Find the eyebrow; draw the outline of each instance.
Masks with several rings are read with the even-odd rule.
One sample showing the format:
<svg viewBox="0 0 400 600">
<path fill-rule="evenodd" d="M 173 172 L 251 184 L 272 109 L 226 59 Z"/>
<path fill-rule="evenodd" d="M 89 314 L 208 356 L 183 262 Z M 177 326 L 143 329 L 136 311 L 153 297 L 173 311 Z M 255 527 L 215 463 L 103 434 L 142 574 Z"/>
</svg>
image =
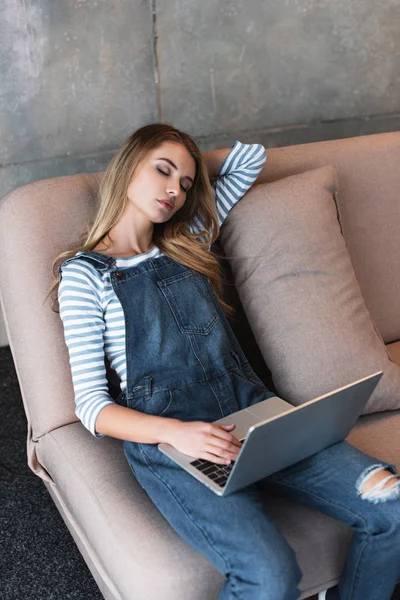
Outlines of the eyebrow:
<svg viewBox="0 0 400 600">
<path fill-rule="evenodd" d="M 163 160 L 169 163 L 173 168 L 177 170 L 177 166 L 174 163 L 174 162 L 167 158 L 163 157 L 159 157 L 158 160 Z M 193 185 L 193 179 L 189 176 L 184 176 L 184 179 L 186 179 L 190 180 Z"/>
</svg>

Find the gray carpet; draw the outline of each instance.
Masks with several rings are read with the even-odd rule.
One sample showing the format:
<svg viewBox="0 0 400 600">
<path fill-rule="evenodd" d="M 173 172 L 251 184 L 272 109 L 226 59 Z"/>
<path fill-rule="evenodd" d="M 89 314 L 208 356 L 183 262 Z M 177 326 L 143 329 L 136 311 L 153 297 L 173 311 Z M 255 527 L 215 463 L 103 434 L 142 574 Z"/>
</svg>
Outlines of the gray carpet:
<svg viewBox="0 0 400 600">
<path fill-rule="evenodd" d="M 53 502 L 41 480 L 32 473 L 26 464 L 26 420 L 17 380 L 11 355 L 9 348 L 0 348 L 0 541 L 0 600 L 99 600 L 103 598 Z"/>
<path fill-rule="evenodd" d="M 0 347 L 0 541 L 0 600 L 99 600 L 103 598 L 54 504 L 41 480 L 32 474 L 26 463 L 26 420 L 10 349 Z M 391 600 L 400 600 L 399 588 Z"/>
</svg>

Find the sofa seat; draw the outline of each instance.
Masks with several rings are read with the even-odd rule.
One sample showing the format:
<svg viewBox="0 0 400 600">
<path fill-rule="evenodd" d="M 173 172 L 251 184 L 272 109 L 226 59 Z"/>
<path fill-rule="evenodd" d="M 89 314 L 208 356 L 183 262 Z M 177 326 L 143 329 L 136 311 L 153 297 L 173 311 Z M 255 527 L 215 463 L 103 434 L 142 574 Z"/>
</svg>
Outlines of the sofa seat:
<svg viewBox="0 0 400 600">
<path fill-rule="evenodd" d="M 122 442 L 112 438 L 97 440 L 78 422 L 58 428 L 37 440 L 37 453 L 39 460 L 52 477 L 54 484 L 46 482 L 48 488 L 103 594 L 106 599 L 138 598 L 172 600 L 186 599 L 189 584 L 191 600 L 216 599 L 224 579 L 208 561 L 182 541 L 163 518 L 134 478 L 123 454 Z M 268 512 L 274 517 L 297 554 L 304 576 L 302 581 L 303 599 L 321 589 L 321 573 L 328 587 L 336 581 L 342 568 L 351 531 L 341 523 L 305 507 L 295 506 L 293 502 L 272 496 L 263 490 L 263 495 Z M 400 410 L 361 417 L 348 440 L 364 451 L 384 460 L 393 461 L 400 455 Z"/>
</svg>

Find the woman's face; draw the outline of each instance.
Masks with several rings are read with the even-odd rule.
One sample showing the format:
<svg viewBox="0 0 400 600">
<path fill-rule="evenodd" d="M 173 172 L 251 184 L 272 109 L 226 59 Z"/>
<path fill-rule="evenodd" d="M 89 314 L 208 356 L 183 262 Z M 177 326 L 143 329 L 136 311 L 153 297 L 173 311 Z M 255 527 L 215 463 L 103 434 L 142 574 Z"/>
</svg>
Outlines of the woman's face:
<svg viewBox="0 0 400 600">
<path fill-rule="evenodd" d="M 128 187 L 128 200 L 136 209 L 143 213 L 154 223 L 161 223 L 167 221 L 183 206 L 188 191 L 192 185 L 195 177 L 195 161 L 184 145 L 176 142 L 166 141 L 149 153 L 145 159 L 140 163 Z"/>
</svg>

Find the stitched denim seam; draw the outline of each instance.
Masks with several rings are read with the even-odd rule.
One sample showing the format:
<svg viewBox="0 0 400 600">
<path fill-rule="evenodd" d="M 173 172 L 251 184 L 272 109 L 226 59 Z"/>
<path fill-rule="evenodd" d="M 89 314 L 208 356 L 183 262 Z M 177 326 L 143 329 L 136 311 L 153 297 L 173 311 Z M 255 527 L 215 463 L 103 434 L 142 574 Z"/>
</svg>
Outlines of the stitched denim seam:
<svg viewBox="0 0 400 600">
<path fill-rule="evenodd" d="M 350 600 L 353 596 L 354 589 L 356 584 L 355 583 L 356 577 L 359 567 L 361 561 L 365 550 L 367 545 L 367 540 L 365 540 L 363 546 L 360 550 L 358 560 L 355 568 L 353 571 L 353 575 L 351 580 L 350 591 Z"/>
<path fill-rule="evenodd" d="M 214 374 L 210 376 L 204 376 L 203 378 L 199 378 L 185 382 L 186 383 L 179 383 L 179 385 L 171 385 L 163 387 L 157 387 L 155 393 L 162 391 L 170 391 L 179 390 L 195 383 L 206 383 L 211 380 L 221 377 L 227 374 L 227 373 L 231 373 L 234 367 L 229 367 L 224 370 L 218 373 L 219 374 Z M 141 396 L 136 396 L 133 398 L 131 394 L 126 398 L 130 400 L 142 398 L 144 396 L 144 392 Z M 128 388 L 126 385 L 125 393 Z"/>
<path fill-rule="evenodd" d="M 151 274 L 150 270 L 129 273 L 129 267 L 128 269 L 124 269 L 120 271 L 123 273 L 123 279 L 119 280 L 117 280 L 119 284 L 123 284 L 128 281 L 140 276 L 145 276 L 145 275 L 150 273 Z M 112 271 L 109 273 L 113 274 L 113 277 L 116 278 L 116 273 L 119 269 L 114 270 L 116 271 Z M 140 266 L 141 262 L 140 264 L 135 266 Z"/>
<path fill-rule="evenodd" d="M 206 379 L 205 380 L 207 384 L 211 390 L 218 404 L 219 409 L 222 416 L 225 416 L 220 402 L 218 397 L 215 393 L 212 387 L 209 382 L 213 379 L 215 378 L 213 377 L 206 377 L 206 375 L 205 374 Z M 189 337 L 189 342 L 192 348 L 192 350 L 196 358 L 199 362 L 203 370 L 204 373 L 206 371 L 205 370 L 200 358 L 196 352 L 194 341 L 190 335 Z M 226 373 L 227 371 L 223 372 Z"/>
<path fill-rule="evenodd" d="M 171 261 L 173 260 L 169 258 L 169 261 L 168 260 L 166 264 L 159 263 L 157 260 L 157 263 L 154 259 L 150 258 L 149 261 L 151 265 L 152 268 L 158 277 L 161 278 L 160 269 L 165 268 L 163 267 L 168 266 L 172 263 L 168 262 Z M 157 280 L 157 284 L 158 286 L 158 281 L 160 280 Z"/>
<path fill-rule="evenodd" d="M 185 279 L 189 277 L 198 277 L 197 275 L 189 270 L 187 270 L 182 272 L 160 280 L 156 283 L 161 287 L 166 287 L 170 284 L 168 283 L 173 283 L 176 281 L 180 281 L 181 279 Z"/>
</svg>

